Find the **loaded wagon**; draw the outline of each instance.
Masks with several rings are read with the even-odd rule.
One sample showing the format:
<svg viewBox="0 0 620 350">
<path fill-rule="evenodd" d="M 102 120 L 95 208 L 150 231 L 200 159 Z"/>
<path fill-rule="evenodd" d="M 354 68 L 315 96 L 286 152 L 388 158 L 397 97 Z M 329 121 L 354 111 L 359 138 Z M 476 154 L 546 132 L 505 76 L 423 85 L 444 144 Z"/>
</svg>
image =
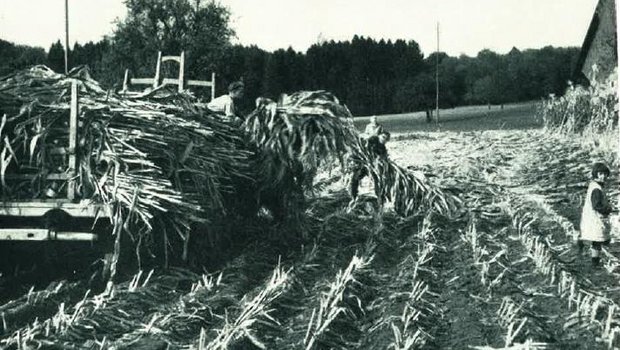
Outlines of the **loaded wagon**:
<svg viewBox="0 0 620 350">
<path fill-rule="evenodd" d="M 39 161 L 9 162 L 12 157 L 16 159 L 24 158 L 28 159 L 31 155 L 20 157 L 2 152 L 2 195 L 0 205 L 0 241 L 46 241 L 50 240 L 69 241 L 97 241 L 98 235 L 94 231 L 97 221 L 107 221 L 111 212 L 105 205 L 84 197 L 84 190 L 77 188 L 78 145 L 80 128 L 78 124 L 79 109 L 77 84 L 73 83 L 69 91 L 71 98 L 70 107 L 66 114 L 50 119 L 47 125 L 37 124 L 40 129 L 53 130 L 53 137 L 41 137 L 36 142 L 46 143 L 45 151 L 40 153 Z M 3 119 L 3 126 L 10 123 L 10 118 L 6 114 Z M 25 153 L 30 151 L 27 146 L 15 151 Z M 10 125 L 17 128 L 21 125 Z M 35 147 L 33 143 L 28 147 Z"/>
<path fill-rule="evenodd" d="M 0 82 L 0 178 L 0 246 L 6 253 L 0 253 L 1 260 L 18 245 L 24 247 L 18 255 L 24 256 L 34 251 L 32 242 L 53 241 L 70 242 L 73 247 L 96 246 L 103 246 L 105 252 L 111 251 L 111 242 L 116 235 L 114 229 L 128 224 L 122 217 L 132 221 L 132 213 L 139 210 L 138 221 L 146 223 L 158 212 L 166 212 L 163 202 L 180 203 L 180 195 L 169 179 L 170 171 L 163 169 L 169 166 L 175 167 L 174 159 L 180 151 L 161 152 L 178 146 L 184 149 L 186 144 L 170 145 L 175 136 L 166 130 L 177 130 L 185 137 L 189 138 L 204 134 L 196 127 L 202 125 L 194 121 L 175 118 L 174 114 L 184 110 L 174 103 L 148 102 L 151 92 L 163 91 L 170 85 L 177 85 L 178 92 L 184 92 L 186 86 L 210 87 L 213 96 L 215 75 L 210 81 L 186 80 L 183 76 L 185 56 L 163 56 L 159 52 L 155 78 L 129 78 L 126 72 L 122 91 L 117 94 L 104 90 L 88 74 L 87 70 L 76 69 L 65 76 L 52 72 L 48 67 L 38 66 L 3 78 Z M 180 64 L 178 79 L 160 78 L 161 63 L 171 60 Z M 151 85 L 146 91 L 135 93 L 128 91 L 128 85 Z M 196 211 L 199 206 L 188 202 L 185 207 Z M 184 211 L 189 216 L 194 215 L 193 211 Z"/>
<path fill-rule="evenodd" d="M 52 118 L 40 119 L 36 122 L 30 123 L 12 119 L 15 115 L 15 108 L 0 104 L 0 116 L 2 120 L 0 131 L 4 145 L 0 160 L 1 176 L 0 191 L 0 273 L 17 275 L 39 265 L 37 275 L 59 270 L 72 271 L 90 266 L 93 261 L 111 251 L 110 226 L 110 208 L 79 185 L 79 148 L 81 128 L 78 121 L 80 111 L 77 82 L 73 82 L 67 89 L 67 108 L 59 110 Z M 37 133 L 41 136 L 33 138 L 17 147 L 9 142 L 9 137 L 14 141 L 20 132 Z M 19 109 L 19 114 L 29 113 L 26 103 Z"/>
</svg>

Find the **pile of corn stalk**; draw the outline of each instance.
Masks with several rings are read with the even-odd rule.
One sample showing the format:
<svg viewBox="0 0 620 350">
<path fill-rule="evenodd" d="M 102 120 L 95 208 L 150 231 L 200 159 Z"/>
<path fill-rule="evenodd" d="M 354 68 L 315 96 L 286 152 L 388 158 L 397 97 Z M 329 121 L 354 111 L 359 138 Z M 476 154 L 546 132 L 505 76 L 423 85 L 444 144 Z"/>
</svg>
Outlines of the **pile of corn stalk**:
<svg viewBox="0 0 620 350">
<path fill-rule="evenodd" d="M 268 207 L 277 219 L 301 213 L 304 206 L 304 190 L 312 189 L 312 181 L 319 167 L 330 167 L 338 163 L 342 166 L 347 155 L 356 154 L 375 176 L 384 190 L 381 201 L 393 199 L 406 215 L 423 205 L 443 211 L 450 207 L 444 194 L 419 177 L 391 162 L 372 162 L 353 125 L 350 112 L 332 94 L 322 91 L 297 93 L 280 103 L 263 103 L 239 126 L 226 121 L 204 108 L 190 95 L 160 91 L 131 98 L 105 90 L 82 68 L 72 70 L 68 75 L 57 74 L 44 66 L 35 66 L 0 79 L 0 163 L 1 197 L 2 201 L 61 198 L 65 192 L 69 181 L 76 181 L 76 199 L 108 204 L 115 234 L 126 232 L 139 242 L 152 241 L 152 233 L 157 229 L 165 233 L 168 227 L 174 228 L 183 243 L 185 257 L 193 224 L 220 220 L 228 214 L 250 217 L 256 214 L 261 206 Z M 76 176 L 69 180 L 50 180 L 48 174 L 68 172 L 69 121 L 72 84 L 77 84 L 79 105 Z M 16 175 L 30 174 L 28 180 L 16 179 Z M 171 242 L 167 234 L 163 242 Z"/>
<path fill-rule="evenodd" d="M 458 203 L 456 198 L 430 183 L 424 175 L 404 168 L 390 160 L 380 160 L 370 152 L 354 127 L 351 113 L 336 97 L 326 91 L 301 91 L 290 96 L 282 103 L 262 103 L 248 118 L 245 123 L 246 131 L 262 152 L 261 172 L 270 183 L 264 183 L 264 188 L 286 188 L 300 191 L 312 189 L 314 178 L 318 170 L 332 170 L 337 164 L 344 171 L 353 167 L 365 167 L 381 190 L 378 199 L 381 203 L 392 202 L 398 214 L 405 216 L 412 215 L 427 208 L 445 215 L 454 211 Z"/>
<path fill-rule="evenodd" d="M 68 163 L 66 155 L 56 151 L 68 145 L 69 130 L 70 86 L 77 83 L 79 104 L 76 178 L 76 197 L 80 200 L 88 200 L 109 205 L 116 233 L 122 228 L 131 235 L 152 233 L 157 217 L 165 217 L 186 241 L 192 222 L 209 222 L 226 211 L 226 197 L 233 196 L 236 182 L 252 183 L 252 153 L 245 145 L 243 135 L 239 130 L 196 106 L 190 95 L 178 94 L 174 96 L 174 104 L 167 103 L 160 98 L 131 99 L 103 90 L 96 81 L 90 79 L 86 70 L 74 70 L 66 76 L 55 73 L 44 66 L 35 66 L 0 79 L 0 115 L 2 122 L 0 129 L 0 175 L 2 182 L 2 201 L 62 198 L 67 185 L 67 180 L 49 180 L 47 174 L 67 172 Z M 15 179 L 16 175 L 30 174 L 27 180 Z"/>
</svg>

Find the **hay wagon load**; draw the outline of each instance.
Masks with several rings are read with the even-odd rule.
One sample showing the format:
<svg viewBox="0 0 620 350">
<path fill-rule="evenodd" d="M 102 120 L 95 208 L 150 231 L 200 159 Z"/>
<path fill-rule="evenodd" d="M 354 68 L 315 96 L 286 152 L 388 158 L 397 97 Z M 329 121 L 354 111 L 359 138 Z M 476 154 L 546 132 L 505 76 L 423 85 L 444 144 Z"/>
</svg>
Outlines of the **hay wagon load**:
<svg viewBox="0 0 620 350">
<path fill-rule="evenodd" d="M 323 91 L 299 92 L 282 101 L 258 106 L 247 118 L 243 125 L 234 125 L 214 115 L 188 93 L 168 90 L 165 86 L 141 95 L 117 94 L 103 89 L 90 78 L 86 69 L 75 69 L 67 75 L 58 74 L 41 65 L 0 78 L 0 160 L 1 212 L 0 239 L 25 241 L 64 240 L 92 241 L 103 238 L 113 243 L 116 262 L 122 235 L 136 245 L 149 246 L 148 252 L 184 260 L 212 234 L 235 234 L 237 219 L 244 217 L 251 220 L 265 209 L 279 220 L 303 215 L 304 192 L 316 187 L 312 180 L 320 169 L 345 164 L 350 157 L 362 162 L 381 184 L 383 201 L 391 201 L 401 214 L 409 215 L 423 207 L 447 211 L 451 205 L 442 192 L 422 178 L 391 162 L 374 163 L 363 146 L 351 121 L 351 113 L 332 94 Z"/>
<path fill-rule="evenodd" d="M 110 210 L 103 202 L 93 198 L 93 189 L 88 189 L 80 182 L 82 154 L 77 154 L 78 143 L 85 143 L 83 121 L 79 121 L 79 96 L 80 85 L 77 80 L 62 81 L 52 72 L 43 67 L 36 67 L 31 70 L 4 77 L 0 83 L 0 114 L 1 119 L 0 135 L 3 143 L 0 160 L 1 200 L 0 213 L 3 223 L 0 232 L 0 240 L 22 241 L 63 240 L 92 241 L 98 239 L 96 234 L 83 228 L 93 226 L 96 221 L 110 219 Z M 75 231 L 78 226 L 84 230 Z"/>
<path fill-rule="evenodd" d="M 198 107 L 190 95 L 160 89 L 147 96 L 127 97 L 104 90 L 90 77 L 85 69 L 75 69 L 66 76 L 54 72 L 43 66 L 37 66 L 0 78 L 0 140 L 0 201 L 0 240 L 33 241 L 54 240 L 87 241 L 120 236 L 119 232 L 126 232 L 134 241 L 151 240 L 153 229 L 169 228 L 163 233 L 167 246 L 179 238 L 187 243 L 191 224 L 208 222 L 224 210 L 226 196 L 233 191 L 235 182 L 251 181 L 251 152 L 246 148 L 238 130 L 215 119 L 205 117 L 206 112 Z"/>
</svg>

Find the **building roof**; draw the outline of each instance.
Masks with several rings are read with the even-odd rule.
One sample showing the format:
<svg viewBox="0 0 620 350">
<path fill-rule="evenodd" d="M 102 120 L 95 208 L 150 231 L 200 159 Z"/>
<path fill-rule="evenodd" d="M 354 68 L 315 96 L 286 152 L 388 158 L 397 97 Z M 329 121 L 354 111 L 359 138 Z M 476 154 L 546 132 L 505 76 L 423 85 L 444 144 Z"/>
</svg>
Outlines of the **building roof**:
<svg viewBox="0 0 620 350">
<path fill-rule="evenodd" d="M 605 22 L 614 26 L 614 34 L 616 33 L 615 8 L 615 0 L 599 0 L 591 20 L 584 40 L 581 49 L 573 74 L 576 79 L 585 78 L 583 73 L 584 67 L 583 67 L 592 47 L 592 44 L 595 39 L 598 32 L 601 21 L 602 13 L 610 6 L 614 14 L 614 20 Z M 615 40 L 616 44 L 617 46 L 617 40 Z"/>
</svg>

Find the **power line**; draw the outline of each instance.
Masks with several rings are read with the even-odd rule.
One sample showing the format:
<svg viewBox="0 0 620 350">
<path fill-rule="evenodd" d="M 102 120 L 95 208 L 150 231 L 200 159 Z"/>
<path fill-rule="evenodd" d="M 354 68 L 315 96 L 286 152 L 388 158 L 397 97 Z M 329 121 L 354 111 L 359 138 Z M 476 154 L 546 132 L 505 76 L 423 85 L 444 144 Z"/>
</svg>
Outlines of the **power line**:
<svg viewBox="0 0 620 350">
<path fill-rule="evenodd" d="M 436 122 L 439 123 L 440 114 L 439 109 L 439 69 L 438 71 L 439 63 L 439 22 L 437 22 L 436 28 L 437 40 L 436 61 Z"/>
<path fill-rule="evenodd" d="M 65 74 L 68 74 L 68 60 L 69 40 L 69 28 L 68 7 L 68 0 L 65 0 L 65 48 L 64 52 L 65 70 Z"/>
</svg>

